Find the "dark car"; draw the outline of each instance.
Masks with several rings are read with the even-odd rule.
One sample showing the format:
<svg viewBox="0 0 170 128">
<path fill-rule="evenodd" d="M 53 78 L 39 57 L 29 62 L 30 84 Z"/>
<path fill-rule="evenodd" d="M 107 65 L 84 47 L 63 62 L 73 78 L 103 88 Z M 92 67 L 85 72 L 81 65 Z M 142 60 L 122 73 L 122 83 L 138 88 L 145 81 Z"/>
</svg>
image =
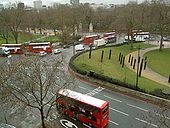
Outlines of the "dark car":
<svg viewBox="0 0 170 128">
<path fill-rule="evenodd" d="M 63 48 L 69 48 L 71 46 L 67 45 L 63 45 Z"/>
</svg>

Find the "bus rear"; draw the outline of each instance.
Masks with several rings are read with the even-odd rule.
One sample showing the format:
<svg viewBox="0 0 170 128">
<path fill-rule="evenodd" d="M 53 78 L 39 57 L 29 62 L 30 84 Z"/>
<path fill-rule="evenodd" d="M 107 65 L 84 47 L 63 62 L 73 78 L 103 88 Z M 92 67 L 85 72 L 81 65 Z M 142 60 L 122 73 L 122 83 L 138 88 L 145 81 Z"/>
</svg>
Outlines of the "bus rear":
<svg viewBox="0 0 170 128">
<path fill-rule="evenodd" d="M 116 42 L 116 32 L 110 32 L 108 33 L 104 33 L 103 35 L 104 39 L 108 42 L 106 43 L 112 43 Z"/>
<path fill-rule="evenodd" d="M 23 54 L 23 48 L 22 44 L 1 44 L 2 47 L 6 47 L 10 52 L 12 54 Z"/>
<path fill-rule="evenodd" d="M 93 44 L 95 42 L 93 41 L 99 39 L 99 35 L 88 35 L 90 36 L 85 36 L 84 39 L 84 44 L 86 45 Z"/>
</svg>

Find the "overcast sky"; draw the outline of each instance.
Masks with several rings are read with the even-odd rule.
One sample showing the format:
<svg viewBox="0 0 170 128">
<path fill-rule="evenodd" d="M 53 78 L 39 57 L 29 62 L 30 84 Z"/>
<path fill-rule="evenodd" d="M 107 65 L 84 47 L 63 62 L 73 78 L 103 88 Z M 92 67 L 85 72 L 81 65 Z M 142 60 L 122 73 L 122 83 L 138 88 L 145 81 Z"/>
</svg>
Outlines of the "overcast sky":
<svg viewBox="0 0 170 128">
<path fill-rule="evenodd" d="M 100 4 L 98 3 L 111 4 L 125 4 L 129 2 L 129 0 L 78 0 L 81 2 L 79 3 L 84 3 L 86 2 Z M 0 0 L 0 4 L 2 4 L 15 3 L 22 2 L 26 5 L 33 6 L 33 1 L 36 1 L 34 0 Z M 50 5 L 55 2 L 60 3 L 70 3 L 70 0 L 42 0 L 44 6 L 45 5 Z M 142 0 L 138 0 L 138 2 L 144 1 Z"/>
</svg>

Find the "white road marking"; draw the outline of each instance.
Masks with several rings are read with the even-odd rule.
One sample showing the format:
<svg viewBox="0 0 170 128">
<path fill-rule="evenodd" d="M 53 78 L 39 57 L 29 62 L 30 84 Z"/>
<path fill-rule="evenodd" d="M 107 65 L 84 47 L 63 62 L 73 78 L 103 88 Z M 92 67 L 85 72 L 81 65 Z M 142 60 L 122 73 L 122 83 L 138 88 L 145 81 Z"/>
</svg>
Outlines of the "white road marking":
<svg viewBox="0 0 170 128">
<path fill-rule="evenodd" d="M 86 124 L 83 123 L 83 125 L 87 127 L 88 128 L 92 128 Z"/>
<path fill-rule="evenodd" d="M 118 126 L 119 124 L 113 121 L 109 120 L 109 122 L 113 124 Z"/>
<path fill-rule="evenodd" d="M 79 86 L 79 88 L 86 90 L 88 90 L 86 88 Z"/>
<path fill-rule="evenodd" d="M 122 101 L 108 96 L 106 95 L 103 96 L 105 97 L 118 102 L 121 103 Z"/>
<path fill-rule="evenodd" d="M 96 88 L 85 95 L 89 95 L 92 96 L 100 92 L 106 88 L 99 87 L 97 88 Z"/>
<path fill-rule="evenodd" d="M 114 111 L 122 114 L 126 116 L 129 116 L 129 114 L 122 112 L 118 110 L 114 109 L 110 107 L 108 108 Z"/>
<path fill-rule="evenodd" d="M 155 127 L 159 127 L 156 125 L 151 123 L 141 119 L 137 118 L 134 118 L 137 120 L 150 125 Z"/>
<path fill-rule="evenodd" d="M 143 111 L 148 112 L 148 110 L 146 109 L 144 109 L 140 107 L 130 104 L 126 104 L 131 107 L 136 108 Z"/>
</svg>

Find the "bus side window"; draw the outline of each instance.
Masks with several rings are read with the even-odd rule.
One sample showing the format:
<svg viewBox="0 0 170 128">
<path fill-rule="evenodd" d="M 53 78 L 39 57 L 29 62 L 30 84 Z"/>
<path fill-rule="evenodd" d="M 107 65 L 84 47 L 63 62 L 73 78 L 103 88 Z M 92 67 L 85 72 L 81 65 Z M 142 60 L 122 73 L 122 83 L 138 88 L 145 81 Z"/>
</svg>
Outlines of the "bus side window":
<svg viewBox="0 0 170 128">
<path fill-rule="evenodd" d="M 96 117 L 92 116 L 88 116 L 88 119 L 95 121 L 96 121 Z"/>
</svg>

